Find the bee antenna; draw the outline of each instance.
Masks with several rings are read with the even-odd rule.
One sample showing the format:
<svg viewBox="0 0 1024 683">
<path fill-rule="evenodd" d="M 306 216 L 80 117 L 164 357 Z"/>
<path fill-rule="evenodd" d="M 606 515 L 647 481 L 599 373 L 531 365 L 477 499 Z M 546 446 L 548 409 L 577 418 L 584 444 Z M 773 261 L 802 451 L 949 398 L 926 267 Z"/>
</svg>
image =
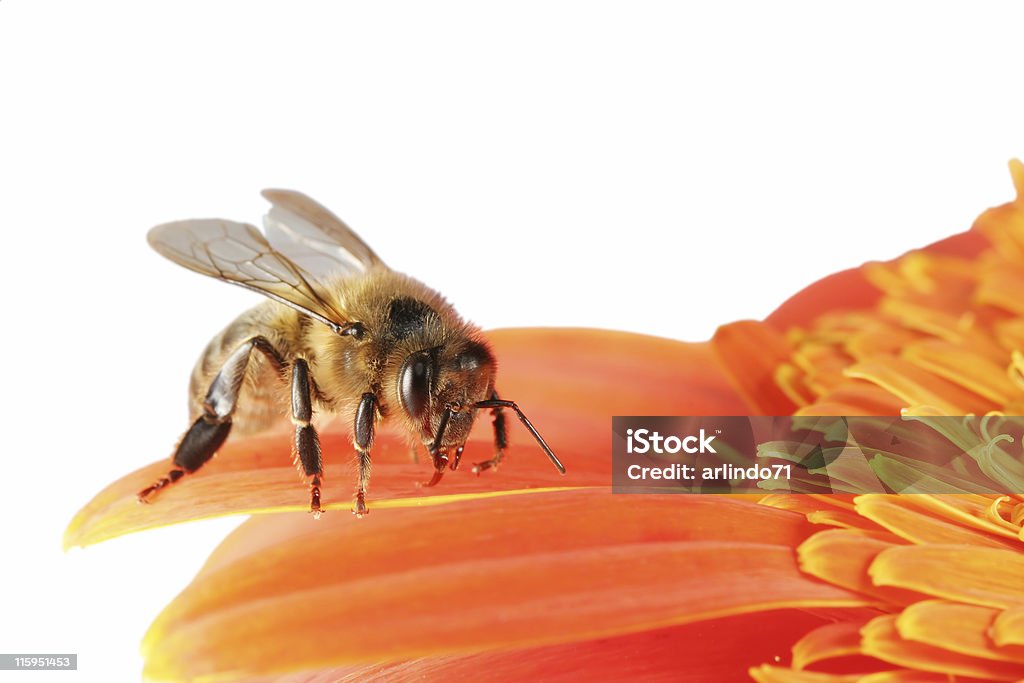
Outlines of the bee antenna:
<svg viewBox="0 0 1024 683">
<path fill-rule="evenodd" d="M 514 410 L 520 420 L 542 448 L 551 461 L 560 473 L 564 475 L 567 472 L 564 466 L 551 449 L 537 430 L 517 405 L 514 401 L 495 399 L 478 401 L 472 405 L 476 408 L 509 408 Z"/>
</svg>

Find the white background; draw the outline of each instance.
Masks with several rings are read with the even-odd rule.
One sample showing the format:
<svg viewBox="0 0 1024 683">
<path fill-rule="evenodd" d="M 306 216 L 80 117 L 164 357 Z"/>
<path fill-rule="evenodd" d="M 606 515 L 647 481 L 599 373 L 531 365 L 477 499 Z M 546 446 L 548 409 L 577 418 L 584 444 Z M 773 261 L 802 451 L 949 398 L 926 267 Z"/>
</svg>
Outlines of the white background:
<svg viewBox="0 0 1024 683">
<path fill-rule="evenodd" d="M 165 455 L 185 425 L 185 387 L 192 362 L 208 338 L 255 296 L 178 269 L 149 250 L 143 236 L 151 224 L 202 215 L 259 221 L 263 186 L 299 188 L 340 213 L 392 265 L 435 286 L 484 327 L 552 325 L 610 327 L 692 340 L 707 338 L 720 322 L 765 315 L 790 294 L 827 273 L 875 258 L 887 258 L 968 227 L 977 213 L 1012 196 L 1005 162 L 1024 153 L 1024 90 L 1020 83 L 1023 12 L 1019 3 L 667 3 L 479 3 L 43 2 L 4 0 L 0 4 L 0 227 L 2 234 L 3 429 L 0 433 L 0 652 L 78 652 L 78 674 L 5 674 L 0 680 L 126 681 L 138 678 L 137 644 L 150 619 L 186 584 L 209 551 L 237 520 L 193 524 L 132 536 L 66 555 L 59 551 L 62 530 L 74 512 L 107 482 Z"/>
</svg>

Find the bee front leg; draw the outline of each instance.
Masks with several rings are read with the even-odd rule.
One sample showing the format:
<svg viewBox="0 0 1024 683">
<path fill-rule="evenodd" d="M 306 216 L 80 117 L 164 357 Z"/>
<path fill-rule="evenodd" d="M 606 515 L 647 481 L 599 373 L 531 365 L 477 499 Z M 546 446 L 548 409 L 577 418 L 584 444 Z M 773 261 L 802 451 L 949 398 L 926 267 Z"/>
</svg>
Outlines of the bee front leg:
<svg viewBox="0 0 1024 683">
<path fill-rule="evenodd" d="M 178 444 L 172 460 L 173 468 L 164 476 L 137 494 L 139 502 L 147 502 L 150 496 L 181 479 L 185 474 L 195 472 L 214 455 L 227 438 L 231 428 L 231 421 L 251 354 L 254 349 L 263 353 L 279 372 L 283 366 L 284 360 L 275 348 L 263 337 L 254 337 L 245 342 L 230 355 L 212 382 L 203 402 L 203 412 L 193 423 Z"/>
<path fill-rule="evenodd" d="M 454 456 L 450 465 L 450 469 L 454 471 L 458 469 L 464 450 L 465 446 L 457 446 Z"/>
<path fill-rule="evenodd" d="M 488 469 L 497 468 L 504 456 L 505 449 L 507 448 L 507 431 L 505 415 L 501 406 L 497 406 L 491 409 L 491 413 L 493 417 L 493 425 L 495 449 L 495 456 L 489 460 L 474 464 L 472 472 L 477 474 Z M 491 394 L 490 400 L 495 401 L 500 400 L 496 391 Z"/>
<path fill-rule="evenodd" d="M 292 404 L 292 420 L 295 427 L 295 456 L 305 475 L 310 478 L 310 512 L 318 519 L 321 513 L 321 487 L 323 474 L 321 450 L 318 435 L 311 423 L 312 415 L 312 388 L 307 361 L 301 358 L 295 360 L 292 366 L 291 398 Z"/>
<path fill-rule="evenodd" d="M 358 485 L 353 512 L 358 518 L 369 513 L 365 501 L 365 495 L 369 484 L 371 466 L 370 451 L 374 439 L 375 419 L 378 400 L 374 394 L 368 392 L 363 394 L 356 412 L 354 427 L 354 445 L 358 458 Z"/>
</svg>

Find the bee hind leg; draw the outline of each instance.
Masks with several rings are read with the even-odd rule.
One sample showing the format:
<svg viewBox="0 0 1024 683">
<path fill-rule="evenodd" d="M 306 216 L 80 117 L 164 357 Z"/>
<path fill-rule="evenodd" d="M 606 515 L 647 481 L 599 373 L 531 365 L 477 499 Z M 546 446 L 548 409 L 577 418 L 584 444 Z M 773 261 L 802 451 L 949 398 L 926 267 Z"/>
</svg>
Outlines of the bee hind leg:
<svg viewBox="0 0 1024 683">
<path fill-rule="evenodd" d="M 139 502 L 149 502 L 148 498 L 158 491 L 176 482 L 186 474 L 196 471 L 217 451 L 226 439 L 230 431 L 231 425 L 230 419 L 218 423 L 216 416 L 204 412 L 193 424 L 181 440 L 173 459 L 174 469 L 151 485 L 138 493 Z"/>
<path fill-rule="evenodd" d="M 318 519 L 321 513 L 321 487 L 323 474 L 321 448 L 316 430 L 311 424 L 312 414 L 312 389 L 307 362 L 303 359 L 296 359 L 292 366 L 292 420 L 295 426 L 295 452 L 296 458 L 305 475 L 310 478 L 310 512 Z"/>
<path fill-rule="evenodd" d="M 178 481 L 187 474 L 194 472 L 211 459 L 227 438 L 231 428 L 231 422 L 252 349 L 259 349 L 279 371 L 283 367 L 284 361 L 274 347 L 264 337 L 254 337 L 241 344 L 228 358 L 214 379 L 204 399 L 202 414 L 196 419 L 177 445 L 172 461 L 173 467 L 167 474 L 137 494 L 138 502 L 147 503 L 152 495 Z"/>
</svg>

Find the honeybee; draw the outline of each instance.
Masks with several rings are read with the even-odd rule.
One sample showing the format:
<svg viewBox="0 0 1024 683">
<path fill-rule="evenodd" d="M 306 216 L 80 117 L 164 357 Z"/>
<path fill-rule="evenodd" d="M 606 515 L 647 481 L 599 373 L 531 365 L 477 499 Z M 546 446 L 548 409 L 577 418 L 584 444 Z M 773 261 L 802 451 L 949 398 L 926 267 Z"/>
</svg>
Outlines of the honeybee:
<svg viewBox="0 0 1024 683">
<path fill-rule="evenodd" d="M 434 470 L 428 486 L 438 484 L 447 468 L 457 469 L 478 410 L 490 410 L 493 420 L 495 456 L 474 466 L 476 473 L 499 465 L 507 447 L 505 409 L 513 410 L 561 474 L 566 469 L 514 401 L 500 399 L 495 387 L 496 361 L 479 328 L 464 320 L 438 292 L 388 267 L 345 223 L 306 195 L 288 190 L 266 190 L 261 194 L 273 204 L 264 218 L 265 234 L 252 225 L 217 219 L 188 220 L 160 225 L 148 232 L 148 241 L 157 252 L 190 270 L 261 293 L 269 299 L 239 316 L 209 343 L 192 372 L 189 395 L 191 425 L 177 444 L 169 473 L 138 493 L 139 502 L 148 502 L 157 492 L 197 470 L 215 454 L 231 432 L 252 433 L 266 429 L 280 419 L 290 396 L 290 416 L 295 428 L 294 457 L 309 485 L 310 512 L 320 516 L 323 463 L 317 432 L 311 423 L 314 411 L 353 415 L 352 439 L 359 469 L 352 513 L 365 516 L 375 429 L 380 420 L 394 417 L 429 452 Z"/>
</svg>

